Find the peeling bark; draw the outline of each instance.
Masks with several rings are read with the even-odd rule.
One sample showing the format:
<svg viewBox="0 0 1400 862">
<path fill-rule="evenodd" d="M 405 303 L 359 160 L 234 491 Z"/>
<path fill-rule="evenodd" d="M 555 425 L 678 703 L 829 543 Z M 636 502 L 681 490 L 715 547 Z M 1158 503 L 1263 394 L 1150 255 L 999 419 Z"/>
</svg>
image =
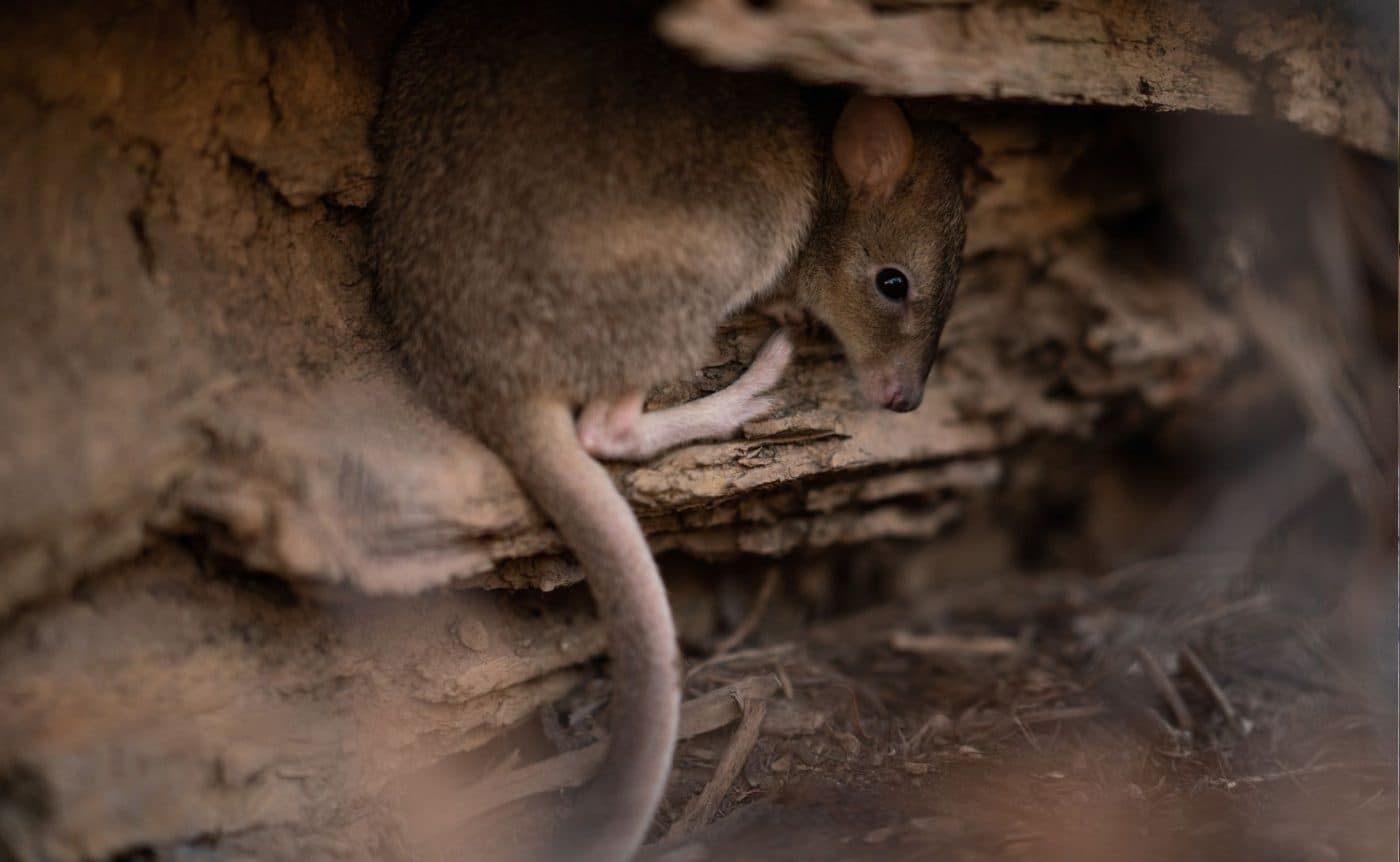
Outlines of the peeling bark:
<svg viewBox="0 0 1400 862">
<path fill-rule="evenodd" d="M 1050 104 L 1114 106 L 1272 116 L 1378 155 L 1391 156 L 1395 148 L 1395 30 L 1392 17 L 1368 21 L 1366 6 L 1336 7 L 1297 2 L 1226 4 L 1194 2 L 1142 3 L 1101 0 L 1037 3 L 979 2 L 903 2 L 867 4 L 842 0 L 792 0 L 764 8 L 728 0 L 679 0 L 662 16 L 662 34 L 711 62 L 733 68 L 780 68 L 809 80 L 849 82 L 894 95 L 1024 99 Z"/>
</svg>

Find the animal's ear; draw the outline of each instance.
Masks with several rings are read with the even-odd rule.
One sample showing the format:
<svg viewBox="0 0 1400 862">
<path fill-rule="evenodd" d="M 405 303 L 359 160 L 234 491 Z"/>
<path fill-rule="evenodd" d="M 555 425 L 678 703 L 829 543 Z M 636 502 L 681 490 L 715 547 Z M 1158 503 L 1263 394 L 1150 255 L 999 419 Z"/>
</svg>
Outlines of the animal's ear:
<svg viewBox="0 0 1400 862">
<path fill-rule="evenodd" d="M 859 200 L 878 201 L 887 197 L 909 168 L 913 158 L 914 144 L 912 132 L 902 111 L 892 99 L 858 94 L 847 102 L 836 123 L 832 145 L 835 162 L 846 182 Z"/>
</svg>

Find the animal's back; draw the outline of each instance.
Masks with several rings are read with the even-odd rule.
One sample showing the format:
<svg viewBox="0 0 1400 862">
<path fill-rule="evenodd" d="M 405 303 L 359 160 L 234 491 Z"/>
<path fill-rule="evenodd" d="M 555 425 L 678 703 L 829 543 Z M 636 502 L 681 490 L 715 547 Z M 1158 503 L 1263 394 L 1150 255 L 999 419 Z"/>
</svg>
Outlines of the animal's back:
<svg viewBox="0 0 1400 862">
<path fill-rule="evenodd" d="M 437 406 L 454 414 L 478 400 L 547 393 L 578 401 L 679 377 L 699 364 L 721 317 L 769 285 L 789 263 L 809 228 L 818 182 L 819 143 L 794 85 L 780 80 L 704 69 L 658 42 L 645 3 L 516 2 L 498 8 L 447 2 L 408 38 L 396 61 L 379 126 L 385 160 L 376 224 L 380 279 L 406 357 Z"/>
</svg>

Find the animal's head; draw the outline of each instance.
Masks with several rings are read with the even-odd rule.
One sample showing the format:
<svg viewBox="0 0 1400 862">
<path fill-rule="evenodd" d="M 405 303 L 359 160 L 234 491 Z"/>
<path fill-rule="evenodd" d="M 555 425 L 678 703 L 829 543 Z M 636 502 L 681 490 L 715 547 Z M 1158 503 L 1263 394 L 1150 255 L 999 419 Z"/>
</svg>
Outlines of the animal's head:
<svg viewBox="0 0 1400 862">
<path fill-rule="evenodd" d="M 832 136 L 832 164 L 821 217 L 821 272 L 807 282 L 807 306 L 830 328 L 842 344 L 867 400 L 902 413 L 918 408 L 956 292 L 965 236 L 962 177 L 970 146 L 950 129 L 931 128 L 916 141 L 902 109 L 891 99 L 857 95 L 844 106 Z"/>
</svg>

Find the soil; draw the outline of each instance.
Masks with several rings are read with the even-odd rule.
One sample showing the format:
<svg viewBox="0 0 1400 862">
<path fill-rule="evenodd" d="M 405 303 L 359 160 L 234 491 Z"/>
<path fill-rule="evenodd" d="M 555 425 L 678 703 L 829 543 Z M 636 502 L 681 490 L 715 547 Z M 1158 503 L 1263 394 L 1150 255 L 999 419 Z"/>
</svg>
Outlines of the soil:
<svg viewBox="0 0 1400 862">
<path fill-rule="evenodd" d="M 1143 617 L 1140 581 L 1060 571 L 945 584 L 939 593 L 820 622 L 791 638 L 760 628 L 745 647 L 692 664 L 689 688 L 701 692 L 751 675 L 776 674 L 782 683 L 768 714 L 782 706 L 781 731 L 761 735 L 725 795 L 720 818 L 705 830 L 656 846 L 646 858 L 659 860 L 1062 859 L 1387 859 L 1394 854 L 1396 804 L 1392 740 L 1364 684 L 1337 672 L 1342 656 L 1322 639 L 1300 646 L 1297 632 L 1315 630 L 1319 621 L 1283 608 L 1264 590 L 1180 626 Z M 675 818 L 711 777 L 734 729 L 727 728 L 684 742 L 662 820 Z M 1164 672 L 1154 684 L 1145 667 L 1154 663 Z"/>
</svg>

